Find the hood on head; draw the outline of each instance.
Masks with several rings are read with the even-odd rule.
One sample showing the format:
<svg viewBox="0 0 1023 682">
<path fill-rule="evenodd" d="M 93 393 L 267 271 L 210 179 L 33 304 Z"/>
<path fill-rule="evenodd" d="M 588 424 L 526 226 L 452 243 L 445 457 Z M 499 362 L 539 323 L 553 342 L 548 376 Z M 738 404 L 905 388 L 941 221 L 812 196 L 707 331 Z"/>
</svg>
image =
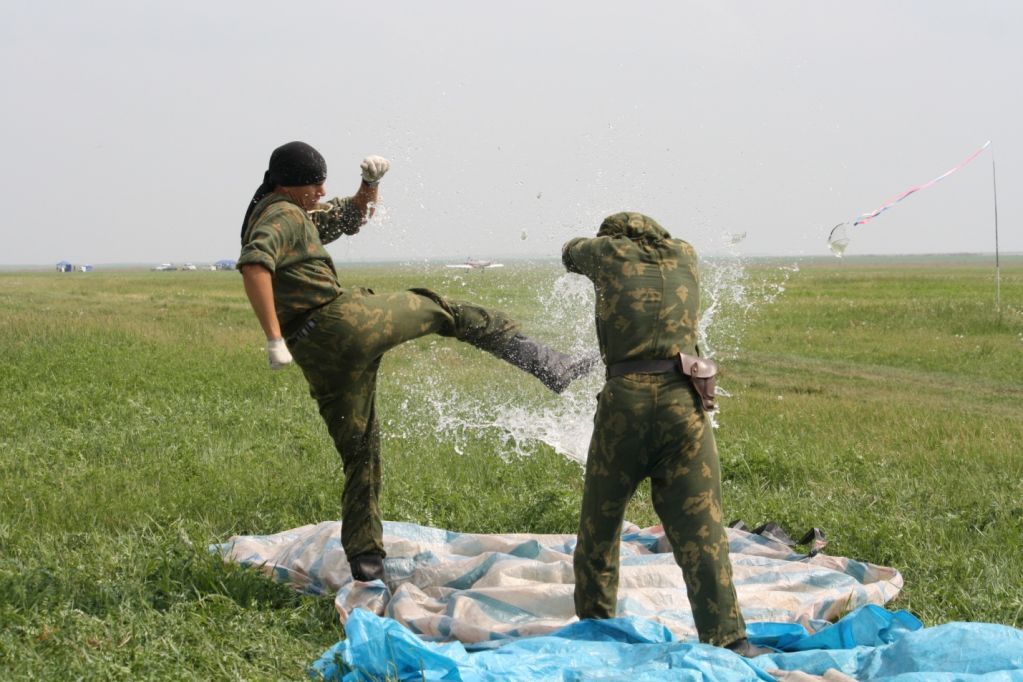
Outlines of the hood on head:
<svg viewBox="0 0 1023 682">
<path fill-rule="evenodd" d="M 670 234 L 653 219 L 641 213 L 623 212 L 609 216 L 603 220 L 597 233 L 597 237 L 624 237 L 634 241 L 658 241 L 671 238 Z"/>
</svg>

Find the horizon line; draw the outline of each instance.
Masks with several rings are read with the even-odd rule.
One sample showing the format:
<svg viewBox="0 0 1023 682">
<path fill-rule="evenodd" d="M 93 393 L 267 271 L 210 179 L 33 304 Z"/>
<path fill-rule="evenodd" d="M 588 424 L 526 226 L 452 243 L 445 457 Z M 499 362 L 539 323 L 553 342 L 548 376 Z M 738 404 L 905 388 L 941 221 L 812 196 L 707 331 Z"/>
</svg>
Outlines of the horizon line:
<svg viewBox="0 0 1023 682">
<path fill-rule="evenodd" d="M 847 254 L 839 258 L 827 253 L 815 254 L 772 254 L 764 253 L 736 254 L 724 252 L 708 252 L 703 258 L 795 259 L 812 260 L 850 260 L 866 258 L 945 258 L 956 257 L 967 258 L 996 257 L 995 251 L 983 252 L 943 252 L 883 254 L 879 253 Z M 50 268 L 61 262 L 67 262 L 73 265 L 90 265 L 94 267 L 148 267 L 165 263 L 185 265 L 189 264 L 206 267 L 223 260 L 234 260 L 221 258 L 216 260 L 144 261 L 84 262 L 78 263 L 64 259 L 47 263 L 0 263 L 0 269 L 4 270 Z M 416 258 L 385 258 L 350 260 L 333 259 L 337 262 L 348 264 L 377 264 L 446 263 L 455 259 L 442 257 Z M 559 256 L 495 256 L 506 260 L 517 262 L 560 261 Z M 1023 256 L 1023 250 L 997 254 L 1002 257 L 1016 257 Z"/>
</svg>

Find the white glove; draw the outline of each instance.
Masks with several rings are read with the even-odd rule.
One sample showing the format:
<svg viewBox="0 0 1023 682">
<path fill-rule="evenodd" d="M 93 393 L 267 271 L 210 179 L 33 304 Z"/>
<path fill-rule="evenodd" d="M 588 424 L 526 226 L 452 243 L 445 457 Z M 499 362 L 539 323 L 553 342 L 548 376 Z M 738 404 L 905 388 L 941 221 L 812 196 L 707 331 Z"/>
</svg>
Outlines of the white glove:
<svg viewBox="0 0 1023 682">
<path fill-rule="evenodd" d="M 367 156 L 361 163 L 362 179 L 370 186 L 376 186 L 389 169 L 390 164 L 388 160 L 380 156 Z"/>
<path fill-rule="evenodd" d="M 269 362 L 269 367 L 274 370 L 281 369 L 292 363 L 293 359 L 283 339 L 275 339 L 271 340 L 267 340 L 266 346 Z"/>
</svg>

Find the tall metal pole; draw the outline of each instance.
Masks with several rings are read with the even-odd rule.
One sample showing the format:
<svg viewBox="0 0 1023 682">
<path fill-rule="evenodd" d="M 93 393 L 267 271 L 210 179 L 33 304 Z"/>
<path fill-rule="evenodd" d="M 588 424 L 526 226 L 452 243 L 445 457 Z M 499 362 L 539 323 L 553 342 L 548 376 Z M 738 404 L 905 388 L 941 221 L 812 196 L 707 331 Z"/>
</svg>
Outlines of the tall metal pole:
<svg viewBox="0 0 1023 682">
<path fill-rule="evenodd" d="M 1001 314 L 1000 299 L 1000 262 L 999 251 L 998 228 L 997 192 L 994 151 L 992 147 L 992 174 L 993 184 L 994 206 L 995 245 L 996 265 L 996 307 L 1000 319 Z"/>
</svg>

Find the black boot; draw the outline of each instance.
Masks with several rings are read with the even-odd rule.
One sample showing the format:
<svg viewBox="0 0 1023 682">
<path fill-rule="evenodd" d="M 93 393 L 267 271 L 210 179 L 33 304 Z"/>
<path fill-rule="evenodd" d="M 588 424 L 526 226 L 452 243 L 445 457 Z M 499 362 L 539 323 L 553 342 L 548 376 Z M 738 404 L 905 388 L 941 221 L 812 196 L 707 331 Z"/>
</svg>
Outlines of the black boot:
<svg viewBox="0 0 1023 682">
<path fill-rule="evenodd" d="M 554 350 L 548 346 L 520 334 L 515 334 L 505 347 L 495 354 L 515 366 L 533 375 L 552 391 L 560 394 L 574 380 L 588 373 L 600 360 L 599 354 L 593 354 L 576 358 Z"/>
<path fill-rule="evenodd" d="M 747 658 L 751 658 L 765 654 L 776 653 L 771 649 L 755 645 L 749 642 L 748 638 L 744 637 L 726 645 L 726 648 L 734 652 Z"/>
<path fill-rule="evenodd" d="M 384 571 L 383 558 L 379 553 L 366 553 L 357 556 L 349 561 L 352 575 L 355 580 L 366 582 L 379 579 L 383 580 L 385 575 Z"/>
</svg>

